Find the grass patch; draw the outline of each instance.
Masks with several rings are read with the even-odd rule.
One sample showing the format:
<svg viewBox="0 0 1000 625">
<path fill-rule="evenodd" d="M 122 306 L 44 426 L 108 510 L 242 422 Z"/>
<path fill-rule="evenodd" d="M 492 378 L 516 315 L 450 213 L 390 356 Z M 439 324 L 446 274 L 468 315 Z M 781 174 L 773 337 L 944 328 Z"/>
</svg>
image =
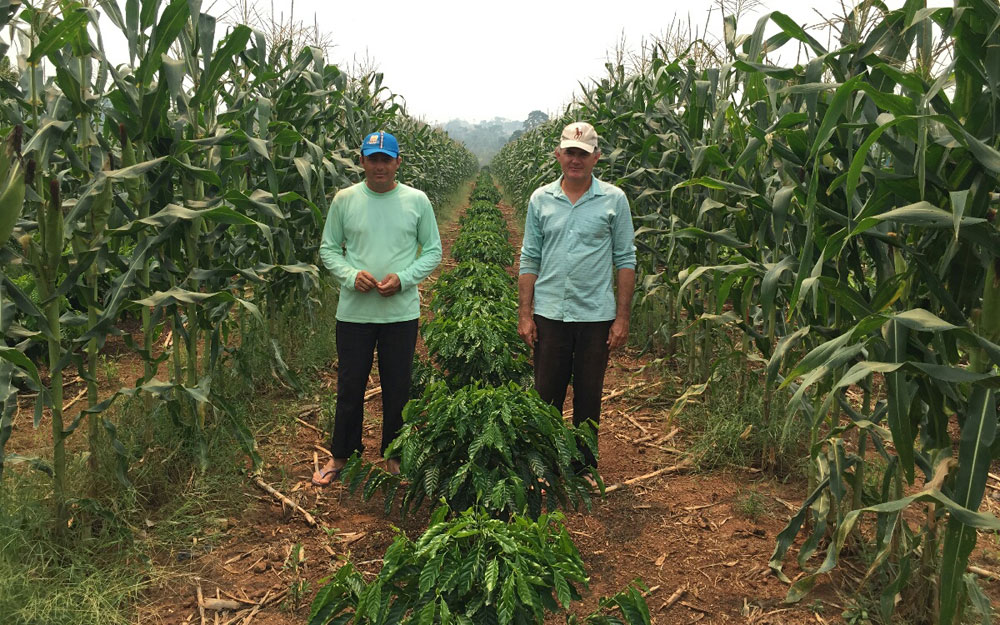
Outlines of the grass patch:
<svg viewBox="0 0 1000 625">
<path fill-rule="evenodd" d="M 675 331 L 672 327 L 670 321 L 670 312 L 665 299 L 660 297 L 645 297 L 640 293 L 633 302 L 629 336 L 629 344 L 642 350 L 672 356 L 676 348 L 676 339 L 672 337 Z"/>
<path fill-rule="evenodd" d="M 720 384 L 710 385 L 700 402 L 687 404 L 678 416 L 680 425 L 693 436 L 688 450 L 693 458 L 704 471 L 727 467 L 757 467 L 779 478 L 803 474 L 807 455 L 808 427 L 802 420 L 794 419 L 786 424 L 782 412 L 773 408 L 770 420 L 764 417 L 763 385 L 757 382 L 757 374 L 752 374 L 750 382 L 741 391 L 736 385 Z M 719 365 L 718 380 L 739 380 L 744 372 L 739 368 L 749 365 L 729 359 Z M 775 400 L 776 407 L 784 404 Z"/>
<path fill-rule="evenodd" d="M 468 203 L 470 195 L 475 183 L 475 179 L 463 183 L 457 187 L 457 189 L 447 196 L 445 200 L 435 207 L 436 220 L 439 225 L 457 220 L 456 212 Z"/>
<path fill-rule="evenodd" d="M 51 539 L 55 521 L 50 500 L 39 495 L 51 490 L 48 476 L 38 472 L 6 471 L 0 491 L 0 616 L 4 625 L 126 625 L 133 622 L 133 607 L 149 579 L 149 567 L 134 547 L 126 527 L 120 526 L 112 516 L 91 501 L 75 505 L 73 517 L 75 523 L 61 542 Z"/>
<path fill-rule="evenodd" d="M 244 318 L 242 325 L 242 341 L 239 346 L 230 350 L 230 360 L 221 367 L 218 385 L 222 395 L 233 402 L 246 401 L 246 398 L 283 388 L 303 393 L 316 384 L 316 373 L 325 368 L 336 358 L 336 314 L 338 290 L 328 277 L 322 277 L 317 293 L 271 313 L 265 327 Z"/>
</svg>

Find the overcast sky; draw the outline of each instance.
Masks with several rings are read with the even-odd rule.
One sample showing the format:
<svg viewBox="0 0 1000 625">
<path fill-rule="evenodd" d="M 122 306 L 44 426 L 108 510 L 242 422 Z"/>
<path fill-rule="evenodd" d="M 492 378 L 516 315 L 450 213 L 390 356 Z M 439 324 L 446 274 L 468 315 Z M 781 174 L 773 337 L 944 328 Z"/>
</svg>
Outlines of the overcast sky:
<svg viewBox="0 0 1000 625">
<path fill-rule="evenodd" d="M 377 2 L 323 0 L 270 0 L 256 0 L 259 11 L 288 19 L 294 5 L 294 20 L 317 26 L 334 44 L 327 57 L 347 69 L 366 59 L 385 74 L 385 85 L 405 98 L 409 113 L 434 124 L 457 118 L 476 121 L 498 117 L 523 121 L 532 110 L 558 113 L 580 90 L 579 85 L 603 76 L 605 60 L 623 37 L 628 47 L 636 49 L 644 38 L 663 35 L 677 19 L 702 33 L 715 0 L 577 0 L 570 2 L 511 0 L 483 4 L 450 0 L 381 0 Z M 751 33 L 760 15 L 773 11 L 784 12 L 805 26 L 821 21 L 813 6 L 828 13 L 840 8 L 840 0 L 763 0 L 763 6 L 740 22 L 739 34 Z M 238 0 L 204 0 L 203 9 L 218 17 Z M 718 10 L 714 10 L 707 24 L 710 38 L 719 39 L 723 23 Z M 114 36 L 105 38 L 109 48 L 122 45 L 122 59 L 126 58 L 123 41 L 116 44 Z M 929 0 L 933 5 L 951 5 L 950 0 Z M 899 7 L 903 0 L 887 0 L 889 7 Z M 118 30 L 109 24 L 104 33 Z M 826 44 L 826 36 L 817 34 L 817 38 Z"/>
<path fill-rule="evenodd" d="M 499 117 L 522 121 L 534 109 L 555 113 L 572 99 L 580 84 L 603 75 L 605 59 L 624 35 L 627 44 L 637 48 L 643 38 L 664 33 L 675 19 L 690 20 L 693 27 L 703 30 L 713 0 L 577 0 L 569 2 L 511 0 L 483 3 L 450 0 L 425 2 L 386 0 L 374 3 L 321 0 L 295 0 L 295 18 L 311 24 L 315 13 L 320 30 L 328 32 L 336 44 L 330 55 L 335 62 L 348 64 L 367 55 L 385 75 L 386 85 L 406 98 L 409 112 L 430 122 L 444 122 L 456 117 L 474 121 Z M 781 10 L 805 24 L 819 21 L 810 7 L 817 0 L 770 0 L 767 10 Z M 717 10 L 711 15 L 710 29 L 721 33 L 721 18 Z M 757 17 L 745 20 L 740 32 L 751 32 Z M 274 0 L 276 10 L 283 6 L 291 8 L 291 1 Z M 270 0 L 260 0 L 262 8 L 270 8 Z M 229 0 L 217 0 L 219 6 Z"/>
</svg>

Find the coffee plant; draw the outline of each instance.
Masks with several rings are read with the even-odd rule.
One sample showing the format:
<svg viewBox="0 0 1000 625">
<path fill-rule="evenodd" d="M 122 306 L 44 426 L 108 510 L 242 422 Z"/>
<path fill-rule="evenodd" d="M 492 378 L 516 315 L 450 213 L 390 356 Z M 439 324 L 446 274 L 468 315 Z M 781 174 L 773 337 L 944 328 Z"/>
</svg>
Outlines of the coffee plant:
<svg viewBox="0 0 1000 625">
<path fill-rule="evenodd" d="M 447 310 L 456 302 L 472 298 L 491 299 L 502 299 L 513 293 L 516 297 L 515 279 L 500 266 L 477 261 L 469 261 L 460 264 L 453 270 L 441 276 L 435 285 L 431 302 L 431 308 L 436 315 L 447 314 Z"/>
<path fill-rule="evenodd" d="M 494 516 L 507 517 L 513 514 L 540 515 L 544 504 L 555 505 L 590 506 L 589 484 L 575 469 L 583 460 L 583 448 L 596 449 L 596 436 L 590 426 L 568 427 L 555 408 L 540 399 L 535 391 L 527 391 L 513 383 L 495 388 L 472 385 L 453 391 L 441 383 L 429 387 L 421 398 L 410 402 L 404 410 L 404 426 L 386 454 L 401 458 L 401 472 L 408 482 L 403 483 L 373 465 L 352 458 L 341 477 L 352 490 L 362 489 L 364 498 L 371 498 L 380 488 L 386 492 L 386 510 L 390 509 L 395 496 L 402 488 L 401 511 L 405 515 L 425 502 L 443 499 L 455 511 L 477 505 Z"/>
<path fill-rule="evenodd" d="M 491 216 L 498 216 L 502 217 L 502 213 L 497 206 L 487 201 L 477 200 L 473 200 L 463 216 L 463 219 L 473 219 L 483 215 Z"/>
<path fill-rule="evenodd" d="M 482 201 L 492 206 L 498 203 L 501 199 L 501 195 L 498 189 L 490 182 L 486 184 L 478 184 L 472 195 L 472 200 L 477 201 Z"/>
<path fill-rule="evenodd" d="M 442 376 L 429 360 L 415 353 L 412 363 L 410 388 L 409 397 L 418 397 L 422 396 L 428 386 L 442 380 Z"/>
<path fill-rule="evenodd" d="M 509 236 L 509 230 L 503 215 L 498 213 L 482 213 L 474 217 L 464 216 L 460 219 L 460 223 L 463 235 L 472 232 L 486 231 L 500 234 L 506 240 Z"/>
<path fill-rule="evenodd" d="M 385 554 L 380 574 L 368 584 L 351 564 L 344 564 L 317 595 L 311 609 L 309 625 L 396 625 L 441 623 L 458 625 L 511 624 L 541 624 L 548 614 L 562 613 L 581 597 L 578 590 L 589 583 L 579 554 L 558 512 L 533 520 L 515 515 L 508 523 L 490 517 L 481 510 L 469 509 L 448 520 L 450 510 L 442 505 L 433 514 L 427 531 L 414 542 L 400 532 Z M 632 588 L 611 599 L 601 601 L 601 611 L 620 610 L 623 618 L 602 616 L 600 611 L 582 620 L 586 624 L 612 623 L 639 625 L 651 623 L 648 609 L 637 590 Z M 578 623 L 575 617 L 567 617 L 567 623 Z"/>
<path fill-rule="evenodd" d="M 501 386 L 512 380 L 525 385 L 531 378 L 532 369 L 528 359 L 528 348 L 518 336 L 514 316 L 500 316 L 472 317 L 455 319 L 441 315 L 425 323 L 421 330 L 425 344 L 451 387 L 456 388 L 475 382 Z"/>
<path fill-rule="evenodd" d="M 514 249 L 505 236 L 495 231 L 473 229 L 463 230 L 453 245 L 451 251 L 451 255 L 457 262 L 476 261 L 491 263 L 502 266 L 512 265 L 514 261 Z"/>
<path fill-rule="evenodd" d="M 517 294 L 510 290 L 495 298 L 475 297 L 457 298 L 448 306 L 442 308 L 441 314 L 449 318 L 460 319 L 471 317 L 509 317 L 517 314 Z"/>
</svg>

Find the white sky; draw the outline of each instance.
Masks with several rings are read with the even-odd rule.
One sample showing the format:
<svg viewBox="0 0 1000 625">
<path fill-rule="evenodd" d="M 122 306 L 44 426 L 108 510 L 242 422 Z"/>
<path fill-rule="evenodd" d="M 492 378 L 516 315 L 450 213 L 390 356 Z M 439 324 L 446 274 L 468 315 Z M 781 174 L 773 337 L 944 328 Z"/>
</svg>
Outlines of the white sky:
<svg viewBox="0 0 1000 625">
<path fill-rule="evenodd" d="M 446 1 L 383 0 L 369 3 L 362 0 L 273 0 L 275 15 L 283 14 L 286 21 L 294 5 L 294 20 L 312 25 L 315 19 L 321 32 L 327 33 L 336 45 L 329 53 L 329 60 L 348 69 L 364 58 L 385 74 L 385 85 L 406 99 L 408 113 L 432 123 L 458 118 L 474 122 L 499 117 L 521 121 L 534 109 L 556 114 L 580 91 L 579 84 L 603 76 L 605 60 L 623 36 L 629 48 L 636 49 L 644 37 L 662 35 L 678 19 L 703 33 L 713 0 L 577 0 L 570 2 L 511 0 L 495 3 Z M 820 22 L 814 6 L 828 14 L 840 8 L 840 0 L 764 0 L 764 6 L 740 22 L 738 32 L 749 35 L 761 14 L 780 10 L 805 26 Z M 127 58 L 123 42 L 116 41 L 116 29 L 109 23 L 102 29 L 111 58 Z M 203 9 L 218 16 L 236 0 L 204 0 Z M 708 25 L 710 39 L 719 39 L 723 24 L 718 10 L 713 11 Z M 256 0 L 259 11 L 271 14 L 272 0 Z M 931 5 L 950 5 L 952 0 L 928 0 Z M 889 7 L 899 7 L 904 0 L 888 0 Z M 813 34 L 826 45 L 826 35 Z M 219 39 L 226 27 L 220 23 Z M 772 24 L 767 34 L 777 31 Z M 121 45 L 120 55 L 113 49 Z"/>
<path fill-rule="evenodd" d="M 475 121 L 500 117 L 523 121 L 531 110 L 559 112 L 583 83 L 603 75 L 605 59 L 624 35 L 627 44 L 636 48 L 643 38 L 665 32 L 677 17 L 703 30 L 713 0 L 576 0 L 572 2 L 544 0 L 508 0 L 494 3 L 462 2 L 446 0 L 423 2 L 388 0 L 373 3 L 321 0 L 295 0 L 295 18 L 312 25 L 314 12 L 321 31 L 330 32 L 337 45 L 330 54 L 332 61 L 348 65 L 367 54 L 385 75 L 385 83 L 395 92 L 405 96 L 409 113 L 433 123 L 458 118 Z M 818 21 L 810 7 L 818 0 L 768 0 L 769 10 L 779 10 L 806 24 Z M 721 33 L 721 18 L 717 10 L 712 13 L 709 29 Z M 757 17 L 745 20 L 739 32 L 752 32 Z M 276 13 L 282 5 L 290 7 L 290 1 L 275 0 Z"/>
</svg>

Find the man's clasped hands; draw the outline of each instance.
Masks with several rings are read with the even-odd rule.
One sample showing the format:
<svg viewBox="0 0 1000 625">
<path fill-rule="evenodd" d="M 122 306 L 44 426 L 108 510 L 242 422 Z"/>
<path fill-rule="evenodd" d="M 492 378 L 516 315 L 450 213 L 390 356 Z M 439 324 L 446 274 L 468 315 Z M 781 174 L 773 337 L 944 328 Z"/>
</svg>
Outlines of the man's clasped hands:
<svg viewBox="0 0 1000 625">
<path fill-rule="evenodd" d="M 400 290 L 401 284 L 398 275 L 394 273 L 388 273 L 380 282 L 368 271 L 362 270 L 358 272 L 355 282 L 355 289 L 360 292 L 367 292 L 373 289 L 377 289 L 380 295 L 387 297 L 392 295 Z"/>
</svg>

